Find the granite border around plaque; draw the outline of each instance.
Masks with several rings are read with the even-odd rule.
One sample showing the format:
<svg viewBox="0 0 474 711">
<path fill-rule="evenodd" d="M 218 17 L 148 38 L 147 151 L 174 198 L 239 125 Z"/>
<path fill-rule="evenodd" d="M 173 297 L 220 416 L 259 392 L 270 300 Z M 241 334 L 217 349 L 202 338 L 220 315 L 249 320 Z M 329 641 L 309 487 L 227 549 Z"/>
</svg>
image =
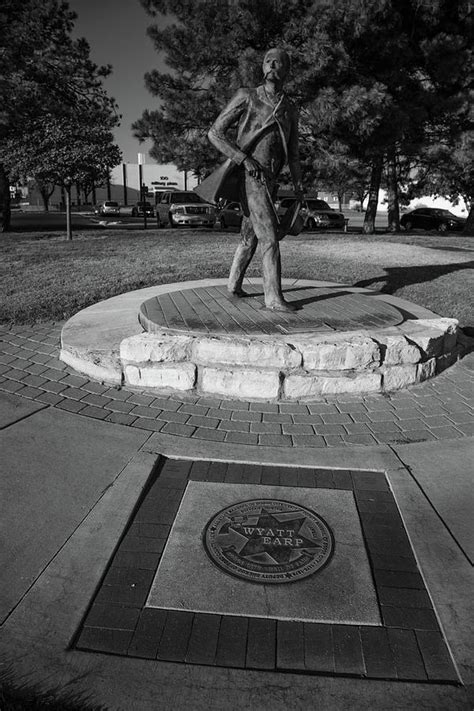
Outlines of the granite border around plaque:
<svg viewBox="0 0 474 711">
<path fill-rule="evenodd" d="M 128 524 L 72 644 L 75 649 L 164 661 L 234 668 L 432 683 L 461 684 L 446 644 L 395 500 L 383 472 L 281 467 L 206 461 L 162 459 Z M 170 610 L 146 607 L 146 601 L 170 531 L 189 480 L 210 482 L 258 484 L 347 490 L 353 492 L 379 604 L 382 626 L 319 623 Z"/>
</svg>

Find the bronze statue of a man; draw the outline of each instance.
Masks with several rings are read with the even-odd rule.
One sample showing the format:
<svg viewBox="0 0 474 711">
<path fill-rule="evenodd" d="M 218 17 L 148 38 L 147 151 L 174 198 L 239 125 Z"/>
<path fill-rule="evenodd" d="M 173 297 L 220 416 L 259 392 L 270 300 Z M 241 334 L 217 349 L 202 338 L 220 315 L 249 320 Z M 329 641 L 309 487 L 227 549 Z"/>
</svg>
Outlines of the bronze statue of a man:
<svg viewBox="0 0 474 711">
<path fill-rule="evenodd" d="M 283 311 L 294 311 L 294 306 L 284 301 L 281 285 L 281 262 L 278 236 L 278 220 L 273 202 L 274 193 L 278 188 L 277 179 L 284 165 L 288 163 L 297 197 L 302 197 L 301 171 L 299 157 L 298 130 L 298 116 L 296 108 L 282 90 L 290 68 L 290 58 L 284 50 L 275 48 L 267 51 L 262 64 L 264 83 L 256 88 L 241 88 L 219 115 L 209 131 L 208 136 L 213 145 L 234 164 L 243 168 L 240 183 L 239 197 L 244 214 L 241 230 L 241 238 L 234 257 L 228 281 L 228 291 L 233 297 L 245 296 L 242 286 L 244 275 L 259 242 L 262 259 L 265 304 L 268 309 Z M 237 137 L 235 143 L 227 136 L 228 129 L 237 126 Z"/>
</svg>

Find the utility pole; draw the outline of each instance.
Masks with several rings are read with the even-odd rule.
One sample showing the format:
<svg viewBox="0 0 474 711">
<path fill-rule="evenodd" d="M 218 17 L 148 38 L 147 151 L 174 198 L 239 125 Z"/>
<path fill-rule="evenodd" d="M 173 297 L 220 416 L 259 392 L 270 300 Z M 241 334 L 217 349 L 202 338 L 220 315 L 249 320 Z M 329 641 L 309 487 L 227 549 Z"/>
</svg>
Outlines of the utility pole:
<svg viewBox="0 0 474 711">
<path fill-rule="evenodd" d="M 71 212 L 71 192 L 72 180 L 69 178 L 64 178 L 64 186 L 66 202 L 66 240 L 72 240 Z"/>
<path fill-rule="evenodd" d="M 128 202 L 127 201 L 127 167 L 125 163 L 122 164 L 123 176 L 123 196 L 124 206 L 127 206 Z"/>
<path fill-rule="evenodd" d="M 139 152 L 138 157 L 139 181 L 139 187 L 140 203 L 142 204 L 144 229 L 147 230 L 147 219 L 145 205 L 145 199 L 143 179 L 142 169 L 142 165 L 144 162 L 144 154 Z"/>
</svg>

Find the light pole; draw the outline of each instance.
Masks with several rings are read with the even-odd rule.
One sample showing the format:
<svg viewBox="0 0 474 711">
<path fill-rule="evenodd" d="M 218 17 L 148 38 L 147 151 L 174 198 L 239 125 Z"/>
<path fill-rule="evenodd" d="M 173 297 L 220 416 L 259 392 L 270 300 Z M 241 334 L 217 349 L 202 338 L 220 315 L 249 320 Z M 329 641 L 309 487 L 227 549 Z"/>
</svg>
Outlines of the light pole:
<svg viewBox="0 0 474 711">
<path fill-rule="evenodd" d="M 72 240 L 71 215 L 71 190 L 72 180 L 70 177 L 66 177 L 63 182 L 64 182 L 64 186 L 66 198 L 66 240 Z"/>
<path fill-rule="evenodd" d="M 141 205 L 142 203 L 143 215 L 144 229 L 147 230 L 147 219 L 145 205 L 143 185 L 142 165 L 144 162 L 145 155 L 143 153 L 139 153 L 138 156 L 139 181 L 139 192 L 140 198 L 139 198 Z"/>
<path fill-rule="evenodd" d="M 122 164 L 123 176 L 123 195 L 124 205 L 127 206 L 127 168 L 125 163 Z"/>
</svg>

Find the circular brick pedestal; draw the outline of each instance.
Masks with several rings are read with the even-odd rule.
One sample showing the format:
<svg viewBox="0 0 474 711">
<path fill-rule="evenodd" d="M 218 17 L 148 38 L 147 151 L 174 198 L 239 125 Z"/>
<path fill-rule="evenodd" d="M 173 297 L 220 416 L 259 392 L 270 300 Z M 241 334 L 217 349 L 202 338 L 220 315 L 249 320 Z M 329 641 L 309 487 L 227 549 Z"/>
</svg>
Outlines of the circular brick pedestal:
<svg viewBox="0 0 474 711">
<path fill-rule="evenodd" d="M 234 300 L 227 297 L 224 279 L 162 286 L 119 296 L 85 310 L 71 319 L 63 329 L 61 359 L 76 369 L 100 380 L 164 392 L 197 393 L 224 398 L 274 401 L 318 399 L 327 395 L 346 393 L 387 392 L 415 384 L 435 375 L 457 359 L 460 351 L 457 320 L 444 318 L 400 299 L 336 284 L 304 281 L 284 282 L 285 298 L 299 306 L 294 314 L 271 312 L 264 308 L 261 284 L 254 280 L 246 285 L 247 297 Z"/>
</svg>

